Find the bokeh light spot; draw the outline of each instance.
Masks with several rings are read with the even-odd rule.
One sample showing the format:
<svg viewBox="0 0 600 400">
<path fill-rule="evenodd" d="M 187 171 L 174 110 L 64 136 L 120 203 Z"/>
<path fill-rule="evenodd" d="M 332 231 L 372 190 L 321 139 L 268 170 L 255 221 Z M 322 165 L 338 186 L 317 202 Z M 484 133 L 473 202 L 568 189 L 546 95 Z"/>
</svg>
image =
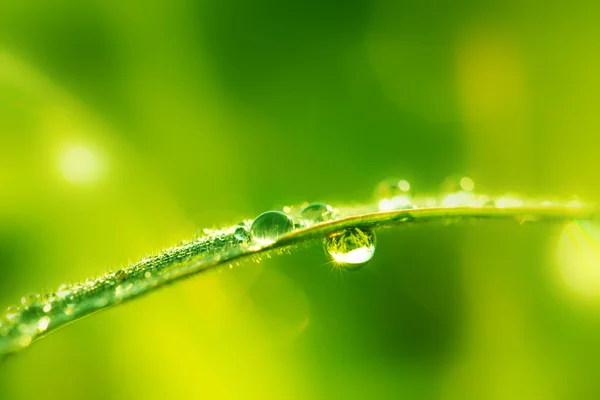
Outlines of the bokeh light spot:
<svg viewBox="0 0 600 400">
<path fill-rule="evenodd" d="M 102 163 L 98 155 L 93 151 L 87 147 L 80 145 L 73 145 L 64 149 L 59 156 L 59 169 L 63 178 L 68 181 L 75 184 L 89 184 L 97 182 L 101 178 L 102 172 Z"/>
<path fill-rule="evenodd" d="M 558 245 L 557 253 L 560 272 L 566 284 L 577 293 L 586 297 L 595 298 L 600 298 L 600 227 L 593 223 L 585 221 L 575 221 L 566 225 L 561 234 Z"/>
</svg>

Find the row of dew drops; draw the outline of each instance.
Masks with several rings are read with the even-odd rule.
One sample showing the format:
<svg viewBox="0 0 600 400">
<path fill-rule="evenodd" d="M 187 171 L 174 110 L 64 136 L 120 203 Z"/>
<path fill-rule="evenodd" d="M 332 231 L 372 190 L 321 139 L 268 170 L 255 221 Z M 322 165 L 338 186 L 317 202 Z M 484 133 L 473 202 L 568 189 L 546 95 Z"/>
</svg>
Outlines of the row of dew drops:
<svg viewBox="0 0 600 400">
<path fill-rule="evenodd" d="M 487 196 L 474 193 L 474 182 L 468 177 L 447 179 L 443 186 L 443 197 L 419 198 L 418 204 L 413 196 L 409 182 L 401 179 L 387 179 L 378 185 L 375 193 L 376 201 L 373 211 L 389 211 L 433 207 L 493 207 L 498 208 L 519 207 L 523 205 L 522 201 L 514 197 L 506 196 L 492 200 Z M 125 279 L 125 273 L 121 270 L 115 273 L 109 272 L 103 277 L 87 281 L 83 284 L 61 286 L 57 292 L 42 296 L 38 295 L 24 297 L 19 306 L 9 307 L 3 319 L 0 318 L 0 351 L 2 336 L 8 335 L 12 325 L 21 319 L 21 347 L 27 346 L 33 338 L 47 330 L 56 312 L 69 316 L 74 310 L 67 300 L 80 292 L 83 293 L 88 286 L 92 290 L 101 278 L 116 285 L 115 293 L 117 297 L 126 295 L 118 283 Z M 298 213 L 289 207 L 284 207 L 282 211 L 273 210 L 262 213 L 252 221 L 241 223 L 233 229 L 231 241 L 259 248 L 275 243 L 279 237 L 298 229 L 333 220 L 340 216 L 337 210 L 326 204 L 317 202 L 306 205 Z M 374 257 L 376 236 L 371 228 L 353 227 L 328 235 L 324 240 L 324 246 L 334 265 L 345 270 L 358 270 Z M 220 248 L 226 241 L 219 235 L 212 238 L 214 249 Z M 149 278 L 150 271 L 145 271 L 145 277 Z M 28 319 L 31 323 L 23 324 L 24 319 Z"/>
<path fill-rule="evenodd" d="M 523 206 L 523 202 L 514 196 L 505 196 L 492 200 L 488 195 L 478 194 L 474 191 L 475 185 L 472 179 L 468 177 L 453 177 L 445 180 L 442 186 L 444 195 L 436 197 L 422 197 L 416 204 L 410 184 L 407 180 L 390 178 L 383 181 L 377 186 L 375 193 L 377 211 L 381 212 L 433 207 L 485 207 L 506 208 Z M 292 209 L 286 207 L 281 211 L 268 211 L 259 215 L 252 223 L 249 234 L 243 227 L 238 229 L 246 238 L 250 236 L 255 243 L 266 245 L 273 243 L 281 236 L 291 232 L 298 227 L 304 227 L 332 220 L 338 216 L 336 210 L 324 203 L 313 203 L 305 206 L 297 216 L 293 215 Z M 375 235 L 372 229 L 355 227 L 331 234 L 324 239 L 324 248 L 336 266 L 348 270 L 358 270 L 373 257 L 375 250 Z"/>
</svg>

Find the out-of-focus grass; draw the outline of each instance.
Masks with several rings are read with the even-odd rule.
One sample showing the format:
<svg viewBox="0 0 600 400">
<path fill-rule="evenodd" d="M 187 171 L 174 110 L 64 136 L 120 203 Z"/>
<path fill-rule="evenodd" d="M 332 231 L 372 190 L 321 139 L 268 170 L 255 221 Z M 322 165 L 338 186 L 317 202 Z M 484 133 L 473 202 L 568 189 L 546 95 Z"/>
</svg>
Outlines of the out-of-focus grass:
<svg viewBox="0 0 600 400">
<path fill-rule="evenodd" d="M 531 1 L 482 7 L 465 2 L 432 5 L 381 1 L 275 3 L 264 1 L 155 2 L 151 5 L 113 2 L 2 2 L 0 13 L 0 303 L 8 305 L 24 294 L 116 267 L 190 236 L 198 228 L 236 222 L 268 208 L 308 200 L 356 202 L 369 198 L 378 180 L 392 174 L 407 178 L 418 191 L 435 191 L 446 174 L 470 174 L 482 191 L 525 191 L 533 195 L 564 196 L 576 193 L 589 200 L 600 200 L 597 182 L 600 70 L 598 5 L 580 2 L 552 5 Z M 196 279 L 68 327 L 0 366 L 0 398 L 147 398 L 184 397 L 327 398 L 359 397 L 466 398 L 597 398 L 595 360 L 599 352 L 598 300 L 565 284 L 554 257 L 561 227 L 481 225 L 426 227 L 382 233 L 374 261 L 358 274 L 333 274 L 319 248 Z"/>
</svg>

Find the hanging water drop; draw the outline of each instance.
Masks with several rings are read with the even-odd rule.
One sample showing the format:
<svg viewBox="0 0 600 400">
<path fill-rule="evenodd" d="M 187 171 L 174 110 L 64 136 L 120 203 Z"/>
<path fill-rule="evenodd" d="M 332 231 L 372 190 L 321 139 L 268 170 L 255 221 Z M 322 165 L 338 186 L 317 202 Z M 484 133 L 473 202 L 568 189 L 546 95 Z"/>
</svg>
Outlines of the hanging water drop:
<svg viewBox="0 0 600 400">
<path fill-rule="evenodd" d="M 411 184 L 408 181 L 391 178 L 383 181 L 377 186 L 376 193 L 376 197 L 379 201 L 378 205 L 380 211 L 388 211 L 416 208 L 412 202 Z"/>
<path fill-rule="evenodd" d="M 312 203 L 302 209 L 301 214 L 302 218 L 313 223 L 318 223 L 328 221 L 333 218 L 333 211 L 332 207 L 326 204 L 322 203 Z"/>
<path fill-rule="evenodd" d="M 253 221 L 251 228 L 251 232 L 253 239 L 263 246 L 275 242 L 278 237 L 290 232 L 294 229 L 294 225 L 292 219 L 285 214 L 279 211 L 268 211 L 261 214 Z"/>
<path fill-rule="evenodd" d="M 335 233 L 328 236 L 325 241 L 326 250 L 335 262 L 343 268 L 352 270 L 360 268 L 373 257 L 375 250 L 375 234 L 371 229 L 365 228 L 350 228 L 341 232 Z"/>
</svg>

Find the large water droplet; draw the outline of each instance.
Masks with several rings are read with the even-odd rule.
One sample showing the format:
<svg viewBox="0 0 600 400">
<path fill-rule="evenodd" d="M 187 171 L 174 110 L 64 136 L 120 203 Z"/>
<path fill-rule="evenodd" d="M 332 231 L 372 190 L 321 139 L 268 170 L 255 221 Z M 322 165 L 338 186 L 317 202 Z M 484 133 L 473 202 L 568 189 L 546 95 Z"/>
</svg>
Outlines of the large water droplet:
<svg viewBox="0 0 600 400">
<path fill-rule="evenodd" d="M 292 219 L 285 214 L 279 211 L 268 211 L 259 215 L 253 222 L 251 228 L 252 238 L 260 244 L 265 245 L 275 242 L 278 237 L 290 232 L 294 229 L 294 225 Z"/>
<path fill-rule="evenodd" d="M 332 207 L 326 204 L 322 203 L 312 203 L 303 208 L 301 213 L 302 218 L 306 220 L 314 223 L 318 223 L 328 221 L 333 218 L 333 211 Z"/>
<path fill-rule="evenodd" d="M 377 186 L 376 192 L 376 196 L 379 202 L 378 204 L 380 211 L 390 211 L 395 210 L 410 209 L 414 208 L 412 201 L 411 187 L 408 181 L 391 178 L 383 181 Z"/>
<path fill-rule="evenodd" d="M 343 231 L 328 236 L 325 241 L 326 250 L 335 262 L 344 268 L 352 270 L 360 268 L 373 257 L 375 250 L 375 234 L 371 229 L 363 228 L 350 228 Z"/>
</svg>

